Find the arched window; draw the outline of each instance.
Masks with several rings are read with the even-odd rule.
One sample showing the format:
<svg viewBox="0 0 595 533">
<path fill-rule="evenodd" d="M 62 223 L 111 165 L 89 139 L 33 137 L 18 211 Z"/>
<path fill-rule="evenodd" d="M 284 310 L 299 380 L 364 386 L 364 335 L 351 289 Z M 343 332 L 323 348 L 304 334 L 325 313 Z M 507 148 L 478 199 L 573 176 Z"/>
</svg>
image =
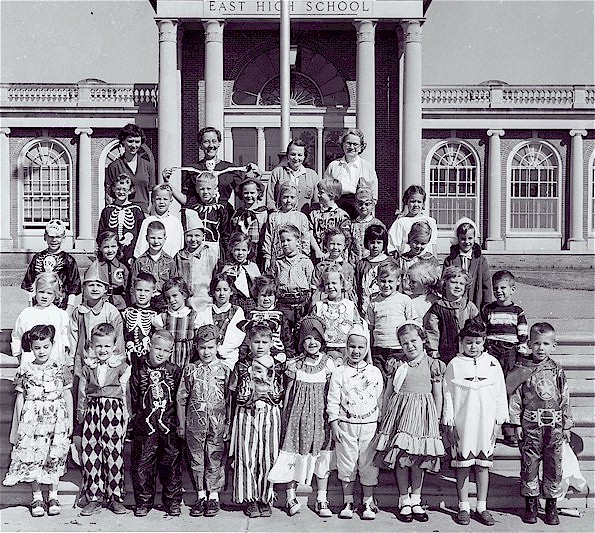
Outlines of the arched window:
<svg viewBox="0 0 595 533">
<path fill-rule="evenodd" d="M 589 213 L 589 229 L 588 227 L 589 234 L 595 233 L 595 150 L 590 157 L 589 171 L 589 196 L 588 203 L 590 212 Z"/>
<path fill-rule="evenodd" d="M 510 231 L 534 231 L 555 232 L 559 231 L 560 199 L 560 191 L 559 182 L 560 166 L 558 156 L 554 150 L 547 144 L 543 142 L 530 142 L 520 146 L 513 154 L 510 164 Z"/>
<path fill-rule="evenodd" d="M 428 167 L 429 179 L 429 214 L 436 219 L 438 229 L 452 229 L 456 221 L 464 216 L 478 221 L 478 196 L 477 191 L 478 171 L 477 158 L 468 146 L 458 141 L 448 141 L 437 146 L 431 155 Z"/>
<path fill-rule="evenodd" d="M 55 218 L 62 220 L 68 228 L 72 229 L 72 206 L 71 202 L 72 164 L 71 157 L 67 149 L 59 142 L 53 139 L 37 139 L 25 145 L 19 159 L 19 171 L 22 181 L 22 224 L 24 229 L 36 229 L 43 228 L 48 221 Z"/>
</svg>

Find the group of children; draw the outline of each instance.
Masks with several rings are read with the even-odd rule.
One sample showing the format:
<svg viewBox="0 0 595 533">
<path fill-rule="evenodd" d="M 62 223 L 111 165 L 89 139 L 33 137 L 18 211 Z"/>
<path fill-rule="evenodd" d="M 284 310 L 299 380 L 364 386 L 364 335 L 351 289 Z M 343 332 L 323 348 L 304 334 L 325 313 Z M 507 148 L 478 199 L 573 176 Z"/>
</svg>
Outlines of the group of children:
<svg viewBox="0 0 595 533">
<path fill-rule="evenodd" d="M 549 357 L 557 344 L 554 329 L 544 322 L 528 327 L 522 308 L 513 303 L 514 275 L 500 270 L 490 279 L 475 223 L 463 218 L 455 225 L 455 240 L 441 270 L 435 255 L 436 221 L 423 213 L 426 192 L 417 185 L 405 191 L 403 211 L 389 230 L 375 218 L 371 191 L 361 187 L 356 194 L 359 215 L 354 221 L 335 204 L 342 191 L 338 179 L 324 178 L 317 186 L 318 205 L 305 214 L 297 209 L 297 188 L 290 180 L 278 183 L 278 209 L 269 213 L 260 203 L 266 188 L 258 178 L 245 178 L 235 192 L 240 206 L 234 211 L 229 199 L 220 204 L 216 176 L 208 172 L 197 175 L 193 194 L 177 192 L 167 183 L 156 186 L 151 197 L 154 214 L 147 218 L 129 201 L 133 185 L 124 174 L 113 181 L 112 202 L 102 212 L 97 240 L 97 257 L 80 280 L 75 260 L 61 248 L 65 227 L 59 220 L 49 221 L 45 233 L 47 250 L 34 255 L 23 282 L 33 301 L 19 316 L 13 331 L 12 351 L 21 360 L 15 383 L 17 395 L 12 432 L 12 462 L 3 484 L 32 483 L 31 515 L 60 514 L 56 484 L 65 471 L 71 437 L 80 443 L 82 515 L 96 514 L 105 505 L 115 513 L 125 513 L 123 445 L 127 437 L 132 441 L 131 468 L 136 516 L 145 516 L 154 506 L 156 474 L 161 482 L 163 507 L 170 516 L 181 515 L 182 470 L 186 458 L 197 496 L 189 515 L 212 517 L 219 512 L 227 465 L 233 470 L 232 496 L 249 517 L 270 516 L 274 483 L 286 484 L 286 512 L 292 516 L 301 509 L 295 493 L 298 483 L 317 483 L 316 512 L 321 517 L 332 516 L 327 496 L 328 474 L 336 468 L 344 491 L 340 519 L 354 516 L 354 483 L 359 475 L 363 495 L 361 519 L 374 519 L 377 509 L 374 493 L 380 468 L 394 470 L 399 491 L 398 516 L 404 522 L 429 520 L 421 499 L 425 471 L 438 472 L 442 456 L 449 454 L 457 475 L 458 523 L 470 523 L 469 470 L 474 466 L 478 490 L 475 518 L 486 526 L 495 524 L 486 506 L 489 470 L 501 424 L 506 443 L 522 446 L 521 493 L 527 500 L 524 521 L 535 522 L 539 492 L 547 498 L 545 523 L 557 524 L 556 498 L 560 495 L 560 447 L 572 424 L 568 389 L 562 368 Z M 169 212 L 173 196 L 186 205 L 179 218 Z M 545 461 L 541 490 L 537 472 L 542 456 Z M 40 484 L 50 485 L 47 503 L 42 497 Z M 82 303 L 74 305 L 82 290 Z"/>
</svg>

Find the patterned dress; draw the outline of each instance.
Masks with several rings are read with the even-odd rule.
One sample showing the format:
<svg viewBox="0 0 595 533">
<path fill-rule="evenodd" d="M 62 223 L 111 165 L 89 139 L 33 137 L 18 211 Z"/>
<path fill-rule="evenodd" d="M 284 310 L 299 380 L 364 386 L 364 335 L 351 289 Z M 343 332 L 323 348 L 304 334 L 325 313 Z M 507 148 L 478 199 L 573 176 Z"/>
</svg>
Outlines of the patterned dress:
<svg viewBox="0 0 595 533">
<path fill-rule="evenodd" d="M 15 389 L 24 395 L 24 402 L 14 437 L 11 434 L 11 441 L 14 445 L 11 455 L 11 464 L 3 482 L 4 486 L 12 486 L 19 482 L 37 482 L 43 484 L 57 484 L 60 478 L 66 472 L 66 460 L 70 445 L 70 439 L 66 427 L 68 416 L 65 394 L 72 386 L 72 376 L 67 367 L 51 358 L 42 365 L 31 362 L 24 362 L 18 370 L 15 379 Z"/>
<path fill-rule="evenodd" d="M 155 318 L 155 326 L 163 328 L 170 332 L 174 338 L 174 349 L 170 361 L 178 366 L 183 370 L 187 364 L 192 358 L 193 342 L 196 325 L 196 312 L 188 307 L 185 307 L 176 312 L 168 311 Z"/>
<path fill-rule="evenodd" d="M 393 378 L 393 392 L 388 401 L 383 420 L 380 425 L 376 445 L 378 466 L 391 469 L 416 465 L 421 468 L 436 472 L 440 466 L 440 459 L 445 453 L 439 430 L 439 418 L 432 392 L 432 383 L 441 382 L 446 365 L 440 360 L 430 359 L 425 353 L 420 360 L 403 364 Z"/>
<path fill-rule="evenodd" d="M 314 474 L 318 478 L 327 478 L 331 468 L 332 453 L 331 448 L 330 427 L 326 414 L 326 400 L 327 384 L 334 367 L 333 360 L 320 352 L 316 359 L 301 357 L 287 362 L 286 375 L 288 379 L 284 411 L 282 417 L 282 427 L 285 428 L 279 455 L 269 475 L 269 481 L 276 483 L 284 483 L 295 481 L 309 485 Z"/>
</svg>

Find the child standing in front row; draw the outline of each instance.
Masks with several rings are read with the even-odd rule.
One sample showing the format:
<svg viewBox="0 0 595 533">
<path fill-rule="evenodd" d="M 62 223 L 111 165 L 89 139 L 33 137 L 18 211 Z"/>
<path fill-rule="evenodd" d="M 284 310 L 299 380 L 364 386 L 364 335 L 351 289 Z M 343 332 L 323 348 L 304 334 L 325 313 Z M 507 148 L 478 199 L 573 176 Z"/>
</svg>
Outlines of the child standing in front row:
<svg viewBox="0 0 595 533">
<path fill-rule="evenodd" d="M 60 477 L 66 472 L 66 460 L 70 445 L 70 436 L 73 428 L 72 375 L 65 365 L 51 356 L 55 330 L 53 326 L 38 324 L 24 334 L 23 339 L 24 350 L 32 352 L 34 361 L 23 361 L 19 367 L 15 379 L 16 398 L 15 415 L 10 441 L 13 446 L 10 466 L 2 485 L 12 486 L 19 482 L 31 483 L 33 500 L 29 506 L 32 517 L 41 517 L 47 512 L 49 516 L 60 514 L 61 508 L 58 499 L 58 484 Z M 40 484 L 49 484 L 49 493 L 47 505 L 43 499 Z"/>
<path fill-rule="evenodd" d="M 455 225 L 455 243 L 451 246 L 449 255 L 444 259 L 444 268 L 451 266 L 459 266 L 468 273 L 468 280 L 465 295 L 466 299 L 474 303 L 478 310 L 482 310 L 484 306 L 492 301 L 488 263 L 486 259 L 482 254 L 479 242 L 479 236 L 476 224 L 468 218 L 462 217 Z"/>
<path fill-rule="evenodd" d="M 296 498 L 297 483 L 311 485 L 313 475 L 317 480 L 317 494 L 316 511 L 319 516 L 325 518 L 332 516 L 327 499 L 327 489 L 332 454 L 331 447 L 330 429 L 326 416 L 326 394 L 328 381 L 335 366 L 332 359 L 320 350 L 324 348 L 324 326 L 317 317 L 307 316 L 300 321 L 298 346 L 299 356 L 288 361 L 286 369 L 287 385 L 285 404 L 282 417 L 284 430 L 283 441 L 279 455 L 269 474 L 269 481 L 276 483 L 287 483 L 286 511 L 290 517 L 300 511 L 301 505 Z"/>
<path fill-rule="evenodd" d="M 103 499 L 110 510 L 116 514 L 123 514 L 127 512 L 123 504 L 124 492 L 124 473 L 123 448 L 128 420 L 127 392 L 130 368 L 125 359 L 125 355 L 116 351 L 116 331 L 110 323 L 100 323 L 91 330 L 89 357 L 85 359 L 79 382 L 77 405 L 77 421 L 82 424 L 82 462 L 83 480 L 80 492 L 87 502 L 81 511 L 81 516 L 88 516 L 101 512 Z"/>
<path fill-rule="evenodd" d="M 523 522 L 533 524 L 537 522 L 538 500 L 541 494 L 546 500 L 544 522 L 549 525 L 559 525 L 559 520 L 556 503 L 563 493 L 561 486 L 562 476 L 562 447 L 564 439 L 570 443 L 570 430 L 573 425 L 571 414 L 569 388 L 563 368 L 550 357 L 557 345 L 555 331 L 551 324 L 543 322 L 534 324 L 530 331 L 529 345 L 532 355 L 532 360 L 516 367 L 507 377 L 507 387 L 511 395 L 509 404 L 510 422 L 515 425 L 517 436 L 521 444 L 521 495 L 525 497 L 526 505 Z M 541 484 L 539 478 L 540 463 L 544 464 Z"/>
<path fill-rule="evenodd" d="M 344 505 L 338 518 L 351 519 L 354 513 L 354 484 L 358 472 L 363 493 L 362 519 L 373 520 L 378 510 L 374 498 L 374 488 L 378 482 L 378 469 L 374 464 L 374 450 L 373 441 L 376 431 L 382 402 L 383 380 L 380 370 L 370 363 L 369 333 L 360 325 L 355 325 L 347 337 L 346 357 L 345 364 L 334 369 L 330 380 L 327 399 L 327 411 L 335 447 L 339 480 L 342 484 Z"/>
<path fill-rule="evenodd" d="M 489 479 L 489 469 L 493 464 L 493 454 L 500 425 L 508 421 L 508 406 L 504 378 L 501 367 L 496 359 L 484 351 L 485 331 L 483 324 L 469 320 L 459 333 L 460 353 L 448 363 L 444 377 L 444 400 L 442 420 L 447 429 L 446 438 L 451 445 L 451 466 L 456 469 L 458 504 L 457 522 L 461 525 L 470 524 L 469 485 L 469 471 L 474 465 L 477 488 L 477 507 L 474 516 L 477 521 L 488 526 L 494 525 L 494 521 L 486 507 Z"/>
<path fill-rule="evenodd" d="M 403 522 L 410 522 L 414 519 L 420 522 L 428 522 L 428 515 L 421 506 L 421 493 L 425 470 L 436 472 L 440 469 L 440 458 L 445 452 L 440 435 L 439 424 L 442 407 L 442 381 L 445 365 L 442 361 L 429 358 L 425 351 L 426 334 L 418 323 L 408 322 L 397 329 L 397 334 L 404 353 L 404 361 L 398 368 L 393 379 L 388 380 L 384 396 L 383 419 L 380 425 L 376 449 L 378 450 L 377 459 L 382 467 L 394 469 L 400 496 L 398 518 Z"/>
<path fill-rule="evenodd" d="M 194 344 L 197 357 L 195 362 L 189 363 L 184 370 L 177 394 L 178 436 L 186 440 L 192 476 L 197 494 L 197 499 L 190 511 L 190 516 L 214 517 L 220 509 L 219 493 L 224 487 L 225 479 L 224 442 L 228 440 L 231 415 L 231 397 L 227 394 L 231 369 L 217 357 L 219 332 L 213 324 L 199 326 L 194 339 Z"/>
<path fill-rule="evenodd" d="M 267 321 L 257 322 L 247 321 L 243 326 L 246 331 L 249 350 L 248 357 L 239 361 L 233 370 L 229 386 L 234 398 L 235 406 L 230 449 L 229 453 L 233 460 L 233 501 L 244 505 L 244 513 L 250 518 L 272 516 L 271 504 L 273 499 L 273 485 L 268 479 L 268 475 L 278 455 L 281 432 L 281 418 L 280 409 L 283 399 L 283 378 L 284 364 L 275 362 L 270 353 L 272 337 L 272 331 Z"/>
<path fill-rule="evenodd" d="M 406 321 L 415 321 L 419 318 L 414 308 L 410 297 L 398 291 L 401 275 L 399 268 L 393 261 L 378 267 L 377 281 L 380 293 L 373 297 L 368 308 L 366 318 L 370 328 L 372 343 L 372 362 L 380 369 L 385 380 L 393 374 L 397 361 L 401 359 L 403 353 L 396 334 L 398 327 Z"/>
<path fill-rule="evenodd" d="M 458 334 L 468 320 L 476 317 L 479 313 L 477 308 L 473 303 L 466 300 L 465 295 L 468 279 L 467 273 L 459 267 L 452 266 L 444 269 L 441 277 L 442 293 L 442 298 L 433 303 L 424 318 L 424 327 L 428 336 L 428 354 L 434 358 L 439 358 L 447 364 L 455 357 L 459 349 Z"/>
</svg>

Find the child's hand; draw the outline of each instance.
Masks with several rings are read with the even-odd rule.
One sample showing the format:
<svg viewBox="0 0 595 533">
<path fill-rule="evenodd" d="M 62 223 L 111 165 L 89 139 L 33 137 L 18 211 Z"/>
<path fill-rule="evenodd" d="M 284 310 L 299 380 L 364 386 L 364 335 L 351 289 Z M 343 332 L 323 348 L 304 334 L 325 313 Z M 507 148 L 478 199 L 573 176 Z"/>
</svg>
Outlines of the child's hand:
<svg viewBox="0 0 595 533">
<path fill-rule="evenodd" d="M 515 433 L 518 440 L 518 441 L 522 441 L 523 439 L 523 433 L 522 428 L 521 426 L 517 426 L 516 428 L 515 426 Z"/>
<path fill-rule="evenodd" d="M 84 411 L 77 411 L 77 422 L 80 424 L 82 424 L 84 419 Z"/>
<path fill-rule="evenodd" d="M 162 177 L 165 183 L 168 183 L 172 173 L 172 169 L 171 167 L 167 167 L 163 169 L 162 173 Z"/>
<path fill-rule="evenodd" d="M 177 429 L 177 436 L 180 438 L 184 439 L 185 437 L 185 428 L 179 426 Z"/>
<path fill-rule="evenodd" d="M 565 440 L 566 440 L 569 444 L 571 440 L 571 430 L 569 429 L 567 430 L 563 430 L 563 436 Z"/>
<path fill-rule="evenodd" d="M 500 424 L 495 424 L 493 430 L 492 436 L 491 437 L 491 441 L 495 443 L 500 431 Z"/>
<path fill-rule="evenodd" d="M 387 358 L 385 365 L 386 370 L 388 375 L 392 376 L 398 367 L 399 366 L 399 362 L 396 358 L 392 357 L 388 359 Z"/>
<path fill-rule="evenodd" d="M 71 419 L 69 418 L 68 417 L 65 421 L 65 426 L 66 434 L 69 438 L 72 434 L 73 430 L 73 424 Z"/>
<path fill-rule="evenodd" d="M 230 440 L 231 434 L 230 430 L 229 425 L 227 425 L 224 430 L 222 436 L 224 441 L 226 442 Z"/>
<path fill-rule="evenodd" d="M 340 443 L 341 441 L 339 426 L 339 422 L 340 421 L 336 420 L 332 422 L 331 423 L 331 428 L 332 436 L 333 440 L 337 443 Z"/>
</svg>

